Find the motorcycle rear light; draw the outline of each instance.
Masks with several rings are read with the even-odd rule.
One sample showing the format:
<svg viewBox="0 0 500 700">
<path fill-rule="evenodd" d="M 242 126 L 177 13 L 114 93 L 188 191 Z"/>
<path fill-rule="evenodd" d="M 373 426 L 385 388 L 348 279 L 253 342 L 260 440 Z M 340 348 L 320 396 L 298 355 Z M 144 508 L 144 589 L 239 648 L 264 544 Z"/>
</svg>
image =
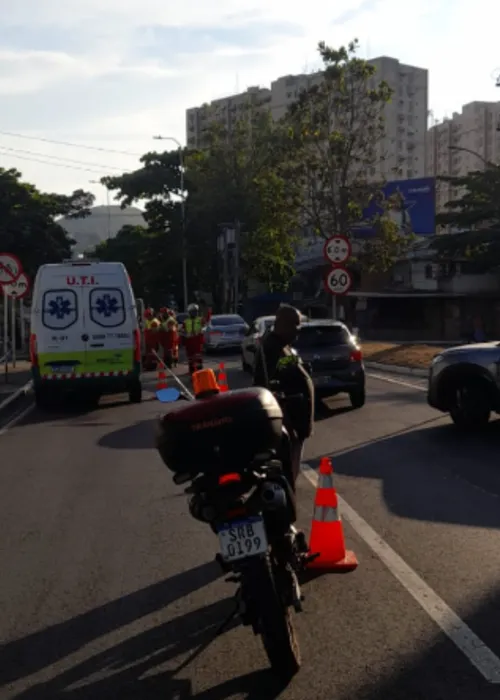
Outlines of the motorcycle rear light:
<svg viewBox="0 0 500 700">
<path fill-rule="evenodd" d="M 226 517 L 229 519 L 237 518 L 246 515 L 246 510 L 243 508 L 237 508 L 239 509 L 234 509 L 226 513 Z"/>
<path fill-rule="evenodd" d="M 240 482 L 241 480 L 241 476 L 237 473 L 226 473 L 228 474 L 221 475 L 219 478 L 219 485 L 225 485 L 229 483 L 233 483 Z"/>
<path fill-rule="evenodd" d="M 361 350 L 355 350 L 351 352 L 350 356 L 350 360 L 353 362 L 361 362 L 363 358 L 363 355 Z"/>
</svg>

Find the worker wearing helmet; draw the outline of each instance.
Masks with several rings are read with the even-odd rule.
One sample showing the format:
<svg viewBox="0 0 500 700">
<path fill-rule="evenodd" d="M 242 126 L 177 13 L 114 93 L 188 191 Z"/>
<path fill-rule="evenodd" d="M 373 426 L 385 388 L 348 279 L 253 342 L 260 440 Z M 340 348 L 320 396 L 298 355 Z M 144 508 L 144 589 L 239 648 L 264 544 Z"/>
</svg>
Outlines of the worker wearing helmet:
<svg viewBox="0 0 500 700">
<path fill-rule="evenodd" d="M 183 344 L 185 348 L 188 361 L 189 370 L 190 374 L 203 367 L 203 360 L 202 356 L 204 337 L 204 323 L 197 304 L 190 304 L 187 309 L 188 315 L 181 327 L 181 335 Z"/>
<path fill-rule="evenodd" d="M 146 309 L 144 314 L 145 318 L 144 330 L 144 334 L 147 362 L 148 364 L 152 360 L 151 355 L 159 349 L 159 335 L 160 323 L 157 317 L 155 316 L 153 308 L 150 307 Z"/>
</svg>

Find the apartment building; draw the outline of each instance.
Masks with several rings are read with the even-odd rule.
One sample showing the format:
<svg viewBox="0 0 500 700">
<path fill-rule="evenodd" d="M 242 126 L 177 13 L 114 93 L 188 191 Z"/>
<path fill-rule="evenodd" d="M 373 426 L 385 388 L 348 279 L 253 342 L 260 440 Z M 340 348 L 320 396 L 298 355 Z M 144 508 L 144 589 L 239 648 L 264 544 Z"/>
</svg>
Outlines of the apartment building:
<svg viewBox="0 0 500 700">
<path fill-rule="evenodd" d="M 386 111 L 386 137 L 379 146 L 381 156 L 379 169 L 373 169 L 371 177 L 391 180 L 423 177 L 426 170 L 426 151 L 425 147 L 428 107 L 428 70 L 400 63 L 396 58 L 380 57 L 369 61 L 378 69 L 374 81 L 386 80 L 394 91 L 394 96 Z M 188 109 L 186 113 L 186 141 L 188 146 L 195 147 L 202 145 L 204 129 L 212 119 L 221 120 L 229 129 L 250 102 L 257 109 L 269 109 L 274 119 L 281 119 L 302 90 L 309 88 L 322 80 L 321 72 L 315 73 L 283 76 L 272 82 L 270 88 L 251 87 L 245 92 L 215 101 L 197 108 Z"/>
<path fill-rule="evenodd" d="M 254 86 L 249 88 L 245 92 L 216 100 L 204 105 L 186 110 L 186 142 L 188 147 L 197 148 L 202 147 L 204 143 L 204 131 L 211 122 L 219 122 L 230 132 L 231 126 L 239 120 L 250 104 L 256 111 L 269 109 L 272 97 L 271 89 Z"/>
<path fill-rule="evenodd" d="M 480 170 L 486 167 L 488 162 L 500 163 L 500 102 L 473 102 L 463 106 L 461 112 L 453 113 L 452 117 L 432 124 L 427 133 L 426 147 L 427 176 L 462 176 L 471 171 Z M 438 182 L 436 190 L 436 209 L 438 213 L 443 211 L 447 202 L 460 197 L 460 192 L 447 183 Z"/>
</svg>

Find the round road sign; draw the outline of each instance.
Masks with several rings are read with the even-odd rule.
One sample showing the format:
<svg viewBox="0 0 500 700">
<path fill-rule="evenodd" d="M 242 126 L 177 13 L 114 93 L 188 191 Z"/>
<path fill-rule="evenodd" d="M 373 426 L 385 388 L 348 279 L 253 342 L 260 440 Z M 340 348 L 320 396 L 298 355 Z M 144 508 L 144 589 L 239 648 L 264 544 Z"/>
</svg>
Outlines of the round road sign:
<svg viewBox="0 0 500 700">
<path fill-rule="evenodd" d="M 333 265 L 342 265 L 348 260 L 352 252 L 352 247 L 349 239 L 345 236 L 339 234 L 332 237 L 325 242 L 323 253 L 325 259 Z"/>
<path fill-rule="evenodd" d="M 329 271 L 325 281 L 326 288 L 331 294 L 338 295 L 346 294 L 352 285 L 352 279 L 350 273 L 344 268 L 340 267 L 336 267 Z"/>
<path fill-rule="evenodd" d="M 10 284 L 16 280 L 22 272 L 22 266 L 20 261 L 15 255 L 7 253 L 0 253 L 0 285 Z"/>
<path fill-rule="evenodd" d="M 30 289 L 30 284 L 28 276 L 23 272 L 21 272 L 17 279 L 9 284 L 4 284 L 2 287 L 4 295 L 11 298 L 16 299 L 21 299 L 25 297 L 28 293 Z"/>
</svg>

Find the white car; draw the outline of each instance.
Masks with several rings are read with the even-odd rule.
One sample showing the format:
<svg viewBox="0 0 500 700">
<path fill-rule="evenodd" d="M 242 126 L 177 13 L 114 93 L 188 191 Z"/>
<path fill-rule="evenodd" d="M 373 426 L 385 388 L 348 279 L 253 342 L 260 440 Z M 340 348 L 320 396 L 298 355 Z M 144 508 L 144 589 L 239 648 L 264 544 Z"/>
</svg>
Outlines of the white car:
<svg viewBox="0 0 500 700">
<path fill-rule="evenodd" d="M 273 326 L 275 319 L 275 315 L 261 316 L 254 320 L 247 332 L 241 345 L 242 367 L 243 371 L 250 373 L 253 372 L 255 354 L 257 346 L 265 332 Z M 307 321 L 307 317 L 301 316 L 302 323 Z"/>
</svg>

